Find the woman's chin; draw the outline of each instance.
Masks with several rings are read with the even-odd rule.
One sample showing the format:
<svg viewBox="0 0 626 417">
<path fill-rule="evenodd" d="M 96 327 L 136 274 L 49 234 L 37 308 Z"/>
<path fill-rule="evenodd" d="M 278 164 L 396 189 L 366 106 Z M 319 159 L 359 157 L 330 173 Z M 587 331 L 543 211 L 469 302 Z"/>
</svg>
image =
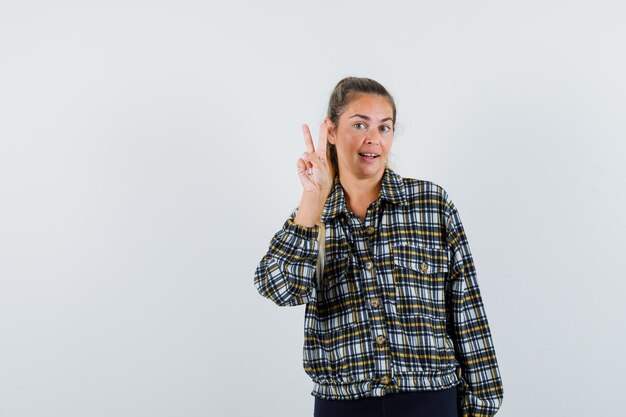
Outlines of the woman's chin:
<svg viewBox="0 0 626 417">
<path fill-rule="evenodd" d="M 361 175 L 359 176 L 368 177 L 377 176 L 381 174 L 384 170 L 385 166 L 384 163 L 378 163 L 376 164 L 370 164 L 365 166 L 361 166 L 359 171 Z"/>
</svg>

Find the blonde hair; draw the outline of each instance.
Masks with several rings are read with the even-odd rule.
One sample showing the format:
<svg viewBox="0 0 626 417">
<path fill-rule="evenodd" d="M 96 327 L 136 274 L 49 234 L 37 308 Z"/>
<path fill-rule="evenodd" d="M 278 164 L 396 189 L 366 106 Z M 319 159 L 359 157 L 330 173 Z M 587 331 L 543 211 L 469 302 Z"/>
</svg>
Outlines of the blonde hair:
<svg viewBox="0 0 626 417">
<path fill-rule="evenodd" d="M 392 108 L 393 116 L 392 124 L 395 130 L 396 116 L 396 107 L 394 99 L 386 89 L 381 84 L 374 80 L 368 78 L 354 77 L 346 77 L 339 81 L 334 88 L 330 96 L 327 112 L 327 117 L 333 123 L 335 132 L 337 130 L 340 117 L 347 106 L 357 94 L 372 94 L 381 96 L 387 99 Z M 319 245 L 319 253 L 316 265 L 316 274 L 318 287 L 322 287 L 325 261 L 325 227 L 321 220 L 317 224 L 319 227 L 318 239 Z M 332 180 L 339 175 L 338 159 L 335 145 L 327 141 L 326 154 Z"/>
<path fill-rule="evenodd" d="M 316 266 L 317 287 L 320 288 L 323 284 L 323 278 L 325 262 L 325 227 L 321 220 L 318 224 L 319 228 L 318 238 L 319 246 L 319 251 Z"/>
</svg>

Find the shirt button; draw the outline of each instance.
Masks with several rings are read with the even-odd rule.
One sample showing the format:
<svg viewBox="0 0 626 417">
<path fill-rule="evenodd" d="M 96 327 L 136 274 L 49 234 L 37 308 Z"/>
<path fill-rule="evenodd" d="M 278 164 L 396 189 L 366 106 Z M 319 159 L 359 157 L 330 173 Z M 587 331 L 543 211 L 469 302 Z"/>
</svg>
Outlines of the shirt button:
<svg viewBox="0 0 626 417">
<path fill-rule="evenodd" d="M 390 380 L 389 376 L 385 376 L 387 375 L 383 376 L 380 380 L 381 383 L 385 385 L 389 384 L 391 380 Z"/>
<path fill-rule="evenodd" d="M 376 343 L 380 345 L 384 344 L 386 340 L 385 336 L 384 335 L 380 335 L 376 337 Z"/>
<path fill-rule="evenodd" d="M 371 261 L 367 261 L 365 264 L 366 269 L 371 270 L 373 267 L 373 263 Z"/>
<path fill-rule="evenodd" d="M 375 230 L 372 226 L 370 226 L 366 228 L 366 233 L 370 235 L 370 236 L 374 234 Z"/>
<path fill-rule="evenodd" d="M 378 298 L 374 298 L 370 301 L 370 305 L 375 308 L 378 308 L 380 305 L 379 299 Z"/>
<path fill-rule="evenodd" d="M 421 271 L 424 272 L 424 273 L 428 271 L 428 265 L 427 263 L 423 261 L 420 266 Z"/>
</svg>

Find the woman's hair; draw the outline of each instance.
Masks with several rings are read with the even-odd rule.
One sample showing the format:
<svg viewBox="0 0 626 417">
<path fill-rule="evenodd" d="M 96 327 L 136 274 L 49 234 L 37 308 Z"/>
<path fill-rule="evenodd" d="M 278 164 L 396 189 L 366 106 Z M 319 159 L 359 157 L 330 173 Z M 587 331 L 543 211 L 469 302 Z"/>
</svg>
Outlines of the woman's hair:
<svg viewBox="0 0 626 417">
<path fill-rule="evenodd" d="M 387 99 L 392 108 L 393 126 L 395 129 L 396 115 L 396 108 L 394 99 L 384 87 L 376 81 L 368 78 L 352 77 L 346 77 L 337 83 L 331 94 L 328 106 L 327 116 L 332 122 L 336 130 L 342 113 L 356 95 L 361 94 L 372 94 L 381 96 Z M 335 145 L 328 142 L 326 151 L 332 177 L 339 175 L 337 155 Z"/>
<path fill-rule="evenodd" d="M 330 98 L 327 112 L 327 116 L 332 122 L 336 130 L 338 126 L 340 117 L 345 109 L 356 95 L 361 94 L 372 94 L 381 96 L 387 99 L 392 108 L 393 126 L 395 130 L 396 116 L 396 107 L 394 99 L 382 85 L 376 81 L 368 78 L 350 77 L 346 77 L 338 82 L 332 92 Z M 325 262 L 325 227 L 321 220 L 318 222 L 319 230 L 318 240 L 319 244 L 319 252 L 316 267 L 316 271 L 318 288 L 322 286 L 323 274 Z M 336 147 L 328 141 L 326 152 L 332 179 L 339 175 L 339 171 Z"/>
</svg>

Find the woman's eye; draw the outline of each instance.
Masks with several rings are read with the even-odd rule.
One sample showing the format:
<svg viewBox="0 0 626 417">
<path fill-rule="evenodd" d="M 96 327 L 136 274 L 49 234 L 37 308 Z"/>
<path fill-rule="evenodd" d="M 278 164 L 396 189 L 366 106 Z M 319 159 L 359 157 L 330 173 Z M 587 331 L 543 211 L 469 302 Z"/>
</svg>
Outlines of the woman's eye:
<svg viewBox="0 0 626 417">
<path fill-rule="evenodd" d="M 365 124 L 360 122 L 354 125 L 357 129 L 361 130 L 366 128 Z"/>
<path fill-rule="evenodd" d="M 383 126 L 381 126 L 380 130 L 383 132 L 388 132 L 392 129 L 389 126 L 385 125 Z"/>
</svg>

